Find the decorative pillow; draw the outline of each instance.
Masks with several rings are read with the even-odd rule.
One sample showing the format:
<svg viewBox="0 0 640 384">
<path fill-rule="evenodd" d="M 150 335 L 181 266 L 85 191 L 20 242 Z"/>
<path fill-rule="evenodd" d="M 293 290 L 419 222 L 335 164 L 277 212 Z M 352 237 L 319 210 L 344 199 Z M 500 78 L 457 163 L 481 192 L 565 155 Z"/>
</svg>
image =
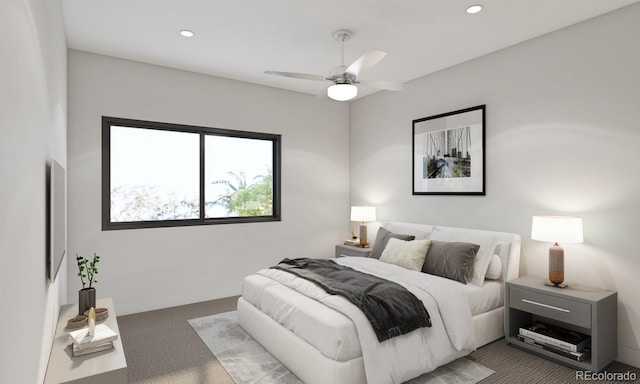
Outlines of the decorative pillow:
<svg viewBox="0 0 640 384">
<path fill-rule="evenodd" d="M 395 238 L 390 238 L 380 258 L 380 261 L 391 264 L 394 264 L 410 270 L 420 271 L 424 262 L 431 240 L 422 240 L 406 241 Z"/>
<path fill-rule="evenodd" d="M 432 240 L 425 259 L 424 265 L 422 267 L 422 272 L 454 280 L 466 284 L 471 278 L 473 270 L 474 260 L 480 246 L 475 244 L 460 242 L 445 242 Z"/>
<path fill-rule="evenodd" d="M 496 241 L 495 236 L 489 236 L 482 231 L 468 229 L 450 228 L 445 228 L 435 227 L 430 238 L 431 240 L 450 241 L 462 241 L 480 245 L 480 247 L 474 260 L 473 275 L 469 283 L 482 287 L 484 282 L 485 277 L 491 258 L 495 252 L 495 245 Z"/>
<path fill-rule="evenodd" d="M 401 240 L 410 241 L 415 239 L 416 236 L 393 233 L 381 226 L 378 230 L 374 244 L 374 245 L 370 254 L 370 258 L 380 259 L 381 256 L 386 246 L 388 241 L 392 238 L 396 238 Z"/>
<path fill-rule="evenodd" d="M 502 274 L 502 262 L 500 257 L 496 254 L 494 254 L 491 260 L 488 268 L 486 274 L 485 279 L 498 280 L 499 280 Z"/>
</svg>

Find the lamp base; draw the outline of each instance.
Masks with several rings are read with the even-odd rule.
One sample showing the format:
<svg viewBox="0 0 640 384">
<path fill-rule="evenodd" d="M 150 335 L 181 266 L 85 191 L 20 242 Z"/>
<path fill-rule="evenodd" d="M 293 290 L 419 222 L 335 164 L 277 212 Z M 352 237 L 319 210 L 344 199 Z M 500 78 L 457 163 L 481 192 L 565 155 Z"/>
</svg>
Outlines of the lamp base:
<svg viewBox="0 0 640 384">
<path fill-rule="evenodd" d="M 365 248 L 370 246 L 370 245 L 366 240 L 364 241 L 361 240 L 361 238 L 357 237 L 354 239 L 354 243 L 351 243 L 350 245 L 361 248 Z"/>
<path fill-rule="evenodd" d="M 367 240 L 367 226 L 365 222 L 361 222 L 359 229 L 359 236 L 360 240 L 358 246 L 362 247 L 363 248 L 369 245 L 368 241 Z"/>
<path fill-rule="evenodd" d="M 547 280 L 546 282 L 545 280 L 545 286 L 548 286 L 558 288 L 564 288 L 568 287 L 568 284 L 566 283 L 561 283 L 557 284 L 550 282 L 552 281 Z"/>
<path fill-rule="evenodd" d="M 556 243 L 549 248 L 549 265 L 548 282 L 554 286 L 561 287 L 561 289 L 564 279 L 564 249 Z"/>
</svg>

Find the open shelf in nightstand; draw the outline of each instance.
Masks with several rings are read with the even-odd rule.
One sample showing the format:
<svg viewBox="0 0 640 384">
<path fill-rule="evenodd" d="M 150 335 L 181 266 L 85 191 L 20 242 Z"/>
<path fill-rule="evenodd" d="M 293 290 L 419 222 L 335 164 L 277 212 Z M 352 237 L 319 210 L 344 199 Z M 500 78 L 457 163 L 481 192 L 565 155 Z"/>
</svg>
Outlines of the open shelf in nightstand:
<svg viewBox="0 0 640 384">
<path fill-rule="evenodd" d="M 507 342 L 517 347 L 556 361 L 565 365 L 582 370 L 592 370 L 592 356 L 587 357 L 584 361 L 579 361 L 561 355 L 529 344 L 520 340 L 518 337 L 520 327 L 528 325 L 535 321 L 539 321 L 548 324 L 591 336 L 591 329 L 576 327 L 568 323 L 559 322 L 552 319 L 535 315 L 517 309 L 509 308 L 510 313 L 509 316 L 512 325 L 508 327 L 509 331 L 507 335 Z M 593 342 L 589 341 L 589 349 L 591 350 Z"/>
</svg>

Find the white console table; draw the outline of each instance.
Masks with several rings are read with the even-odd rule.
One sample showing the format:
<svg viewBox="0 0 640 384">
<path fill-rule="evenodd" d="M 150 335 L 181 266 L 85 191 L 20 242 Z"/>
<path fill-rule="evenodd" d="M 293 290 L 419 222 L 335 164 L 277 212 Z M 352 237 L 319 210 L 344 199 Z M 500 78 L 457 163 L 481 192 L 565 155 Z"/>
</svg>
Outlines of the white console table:
<svg viewBox="0 0 640 384">
<path fill-rule="evenodd" d="M 104 320 L 105 324 L 118 334 L 118 339 L 114 341 L 114 348 L 106 351 L 98 352 L 76 357 L 72 356 L 71 345 L 68 336 L 68 332 L 65 328 L 68 320 L 76 316 L 78 311 L 78 304 L 64 305 L 61 309 L 46 373 L 44 384 L 55 384 L 68 383 L 79 384 L 83 383 L 100 384 L 127 384 L 127 366 L 112 299 L 101 299 L 96 302 L 96 308 L 106 308 L 110 311 L 108 318 Z"/>
</svg>

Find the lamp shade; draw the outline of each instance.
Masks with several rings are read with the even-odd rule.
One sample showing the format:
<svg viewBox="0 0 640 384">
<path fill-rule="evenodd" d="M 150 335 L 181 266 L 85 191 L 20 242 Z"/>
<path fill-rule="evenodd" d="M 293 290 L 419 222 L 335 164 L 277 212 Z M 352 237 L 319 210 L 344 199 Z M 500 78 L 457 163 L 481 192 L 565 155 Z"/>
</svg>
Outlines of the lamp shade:
<svg viewBox="0 0 640 384">
<path fill-rule="evenodd" d="M 371 206 L 351 206 L 351 221 L 356 221 L 365 222 L 376 221 L 376 212 L 375 207 Z"/>
<path fill-rule="evenodd" d="M 339 101 L 346 101 L 352 99 L 357 96 L 357 87 L 351 84 L 334 84 L 327 88 L 327 93 L 328 97 L 334 100 Z"/>
<path fill-rule="evenodd" d="M 582 217 L 572 216 L 533 216 L 532 223 L 531 238 L 538 241 L 564 243 L 583 243 Z"/>
</svg>

